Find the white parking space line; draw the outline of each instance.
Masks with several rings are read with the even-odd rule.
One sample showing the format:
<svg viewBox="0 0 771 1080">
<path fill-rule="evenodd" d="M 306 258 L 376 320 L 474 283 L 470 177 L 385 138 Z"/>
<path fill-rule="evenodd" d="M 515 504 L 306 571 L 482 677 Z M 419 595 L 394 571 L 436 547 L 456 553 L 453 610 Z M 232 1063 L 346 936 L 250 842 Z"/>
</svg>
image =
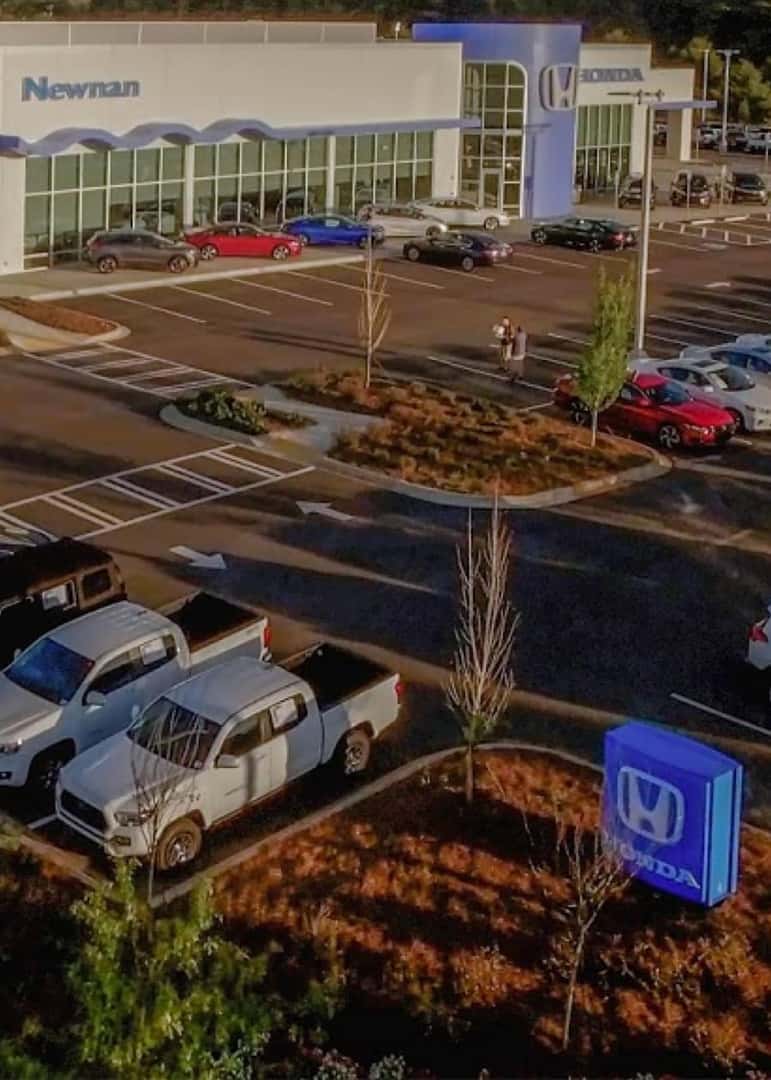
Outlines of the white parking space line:
<svg viewBox="0 0 771 1080">
<path fill-rule="evenodd" d="M 55 535 L 37 526 L 32 526 L 28 523 L 4 510 L 0 515 L 0 520 L 3 524 L 3 528 L 10 532 L 9 523 L 22 531 L 22 533 L 26 534 L 33 530 L 38 532 L 52 540 L 55 539 Z"/>
<path fill-rule="evenodd" d="M 120 381 L 124 384 L 128 384 L 179 375 L 188 371 L 192 374 L 199 374 L 195 369 L 178 368 L 174 366 L 169 367 L 155 371 L 137 373 L 123 377 Z"/>
<path fill-rule="evenodd" d="M 650 275 L 661 273 L 661 268 L 651 268 L 647 270 L 647 274 Z"/>
<path fill-rule="evenodd" d="M 671 241 L 667 241 L 663 240 L 658 237 L 651 235 L 649 238 L 649 243 L 664 246 L 686 250 L 696 251 L 704 254 L 708 249 L 703 246 L 697 246 L 692 244 L 678 243 Z"/>
<path fill-rule="evenodd" d="M 110 293 L 106 293 L 107 297 L 114 300 L 146 308 L 150 310 L 200 324 L 206 324 L 206 320 L 201 318 L 175 311 L 158 305 L 154 305 L 118 294 Z"/>
<path fill-rule="evenodd" d="M 767 301 L 760 301 L 753 298 L 738 296 L 734 293 L 731 298 L 733 303 L 759 307 L 765 309 L 771 308 L 771 302 Z"/>
<path fill-rule="evenodd" d="M 548 408 L 554 404 L 551 400 L 546 402 L 516 408 L 516 412 L 526 412 L 540 410 Z"/>
<path fill-rule="evenodd" d="M 286 276 L 298 277 L 310 280 L 323 285 L 328 285 L 361 293 L 363 290 L 361 286 L 355 285 L 345 282 L 338 281 L 334 279 L 297 271 L 287 271 Z"/>
<path fill-rule="evenodd" d="M 693 342 L 660 334 L 656 334 L 646 331 L 646 339 L 650 339 L 683 346 L 688 346 L 693 344 Z"/>
<path fill-rule="evenodd" d="M 726 466 L 714 465 L 707 462 L 684 461 L 677 463 L 679 468 L 708 475 L 712 474 L 719 477 L 724 477 L 752 483 L 771 484 L 771 475 L 731 468 Z"/>
<path fill-rule="evenodd" d="M 706 285 L 705 288 L 710 289 L 727 288 L 731 288 L 731 282 L 727 281 L 716 281 L 718 282 L 713 282 Z"/>
<path fill-rule="evenodd" d="M 189 390 L 218 385 L 228 384 L 230 380 L 219 378 L 213 379 L 207 378 L 208 379 L 163 386 L 163 393 L 167 396 Z"/>
<path fill-rule="evenodd" d="M 766 321 L 763 316 L 754 316 L 745 314 L 741 314 L 733 310 L 721 310 L 713 306 L 694 303 L 694 301 L 687 301 L 688 307 L 708 312 L 713 314 L 719 318 L 725 318 L 728 322 L 732 319 L 736 319 L 753 323 L 764 322 Z"/>
<path fill-rule="evenodd" d="M 164 464 L 157 467 L 159 471 L 185 481 L 209 490 L 223 494 L 230 494 L 236 489 L 232 486 L 202 475 L 179 465 Z"/>
<path fill-rule="evenodd" d="M 500 381 L 509 383 L 513 386 L 522 386 L 551 395 L 552 391 L 551 388 L 538 384 L 529 382 L 519 377 L 514 383 L 509 376 L 489 371 L 456 361 L 438 357 L 433 355 L 429 355 L 429 359 L 435 362 L 448 367 L 455 368 Z"/>
<path fill-rule="evenodd" d="M 494 282 L 496 278 L 479 274 L 475 271 L 467 272 L 460 270 L 455 270 L 450 268 L 437 266 L 433 264 L 424 264 L 433 271 L 459 276 L 467 279 L 471 278 L 475 280 L 489 282 Z"/>
<path fill-rule="evenodd" d="M 142 365 L 147 365 L 153 362 L 148 358 L 128 356 L 123 358 L 110 360 L 103 360 L 95 364 L 83 365 L 73 369 L 88 374 L 100 373 L 104 370 L 110 370 Z"/>
<path fill-rule="evenodd" d="M 159 508 L 173 509 L 181 504 L 165 496 L 158 495 L 140 487 L 122 478 L 118 479 L 108 479 L 99 481 L 100 485 L 118 493 Z"/>
<path fill-rule="evenodd" d="M 556 339 L 566 341 L 573 344 L 585 345 L 589 343 L 588 339 L 565 335 L 554 332 L 549 332 L 546 336 Z"/>
<path fill-rule="evenodd" d="M 713 324 L 707 324 L 686 318 L 663 315 L 653 313 L 648 315 L 648 319 L 667 322 L 707 331 L 707 332 L 719 335 L 730 340 L 735 339 L 735 334 L 721 329 Z"/>
<path fill-rule="evenodd" d="M 522 273 L 527 275 L 542 276 L 544 271 L 504 264 L 498 264 L 497 268 L 510 271 L 511 272 Z"/>
<path fill-rule="evenodd" d="M 54 813 L 40 818 L 27 825 L 28 830 L 34 831 L 47 825 L 57 820 L 56 814 Z"/>
<path fill-rule="evenodd" d="M 122 520 L 113 516 L 89 506 L 69 495 L 59 493 L 55 495 L 44 495 L 42 500 L 55 508 L 82 518 L 93 523 L 101 525 L 108 524 L 119 524 Z"/>
<path fill-rule="evenodd" d="M 518 246 L 515 250 L 515 257 L 535 260 L 559 266 L 565 266 L 584 270 L 588 268 L 586 263 L 577 262 L 533 254 L 523 251 Z"/>
<path fill-rule="evenodd" d="M 257 288 L 288 296 L 295 299 L 324 306 L 334 306 L 334 303 L 331 301 L 309 296 L 292 291 L 251 281 L 245 279 L 233 278 L 231 281 L 248 287 Z"/>
<path fill-rule="evenodd" d="M 577 370 L 579 366 L 577 363 L 567 361 L 554 358 L 538 353 L 530 351 L 528 354 L 532 358 L 551 365 L 561 368 L 568 368 Z"/>
<path fill-rule="evenodd" d="M 771 737 L 771 730 L 741 719 L 730 714 L 676 693 L 670 693 L 672 699 L 714 716 L 763 735 L 768 738 Z"/>
<path fill-rule="evenodd" d="M 215 450 L 207 453 L 207 457 L 233 468 L 263 476 L 279 477 L 282 473 L 267 466 L 248 463 L 223 451 Z"/>
<path fill-rule="evenodd" d="M 271 311 L 225 298 L 218 295 L 199 291 L 190 287 L 180 286 L 170 286 L 176 291 L 180 291 L 201 298 L 246 310 L 269 316 L 271 315 Z"/>
<path fill-rule="evenodd" d="M 443 291 L 447 287 L 438 284 L 400 275 L 388 273 L 383 271 L 382 276 L 387 279 L 395 280 L 420 287 Z M 348 270 L 355 273 L 362 274 L 366 272 L 362 267 L 354 265 L 350 266 L 343 265 L 335 268 L 339 270 Z M 390 259 L 382 261 L 390 263 L 393 262 L 400 266 L 402 264 Z"/>
</svg>

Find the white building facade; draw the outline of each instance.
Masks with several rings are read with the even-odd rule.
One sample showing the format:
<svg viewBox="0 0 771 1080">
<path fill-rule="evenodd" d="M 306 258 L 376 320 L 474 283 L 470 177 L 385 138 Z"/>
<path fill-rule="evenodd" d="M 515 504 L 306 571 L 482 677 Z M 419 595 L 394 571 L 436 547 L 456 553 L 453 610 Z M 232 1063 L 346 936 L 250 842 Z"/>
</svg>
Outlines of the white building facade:
<svg viewBox="0 0 771 1080">
<path fill-rule="evenodd" d="M 77 258 L 89 236 L 103 228 L 146 227 L 174 236 L 185 226 L 210 222 L 224 216 L 271 223 L 283 215 L 331 208 L 352 213 L 371 199 L 400 200 L 458 193 L 523 216 L 567 213 L 576 170 L 600 188 L 613 170 L 638 169 L 642 160 L 643 110 L 610 95 L 614 89 L 662 88 L 679 99 L 692 96 L 693 72 L 652 69 L 649 46 L 580 46 L 580 28 L 561 25 L 487 25 L 481 38 L 475 24 L 419 24 L 411 41 L 377 41 L 374 23 L 247 22 L 46 22 L 0 23 L 0 274 Z M 572 99 L 557 105 L 544 100 L 544 72 L 551 66 L 566 70 L 575 83 Z M 681 152 L 687 157 L 686 113 L 680 132 Z M 641 75 L 618 84 L 618 69 Z"/>
</svg>

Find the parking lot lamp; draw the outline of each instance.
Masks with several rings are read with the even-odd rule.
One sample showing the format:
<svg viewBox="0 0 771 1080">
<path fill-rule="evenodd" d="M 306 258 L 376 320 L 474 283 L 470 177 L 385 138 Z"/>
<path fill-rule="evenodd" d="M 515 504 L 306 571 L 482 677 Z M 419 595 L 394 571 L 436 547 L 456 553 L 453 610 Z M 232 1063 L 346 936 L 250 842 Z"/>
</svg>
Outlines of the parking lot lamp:
<svg viewBox="0 0 771 1080">
<path fill-rule="evenodd" d="M 720 49 L 716 52 L 724 56 L 724 84 L 722 108 L 722 120 L 720 150 L 724 155 L 727 151 L 727 135 L 728 109 L 730 89 L 730 70 L 732 57 L 739 54 L 740 50 L 736 49 Z"/>
</svg>

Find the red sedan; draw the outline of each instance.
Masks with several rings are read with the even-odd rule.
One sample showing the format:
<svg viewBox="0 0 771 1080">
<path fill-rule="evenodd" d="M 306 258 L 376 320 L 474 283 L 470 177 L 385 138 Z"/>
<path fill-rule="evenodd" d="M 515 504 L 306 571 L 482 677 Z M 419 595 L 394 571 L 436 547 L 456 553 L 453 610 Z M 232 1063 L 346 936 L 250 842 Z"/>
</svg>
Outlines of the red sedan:
<svg viewBox="0 0 771 1080">
<path fill-rule="evenodd" d="M 637 374 L 624 384 L 616 401 L 602 412 L 600 419 L 602 426 L 620 434 L 631 434 L 655 439 L 663 449 L 672 450 L 685 446 L 711 446 L 724 444 L 735 434 L 735 424 L 731 415 L 721 407 L 694 400 L 681 385 L 656 374 Z M 574 376 L 566 375 L 559 379 L 555 387 L 554 400 L 557 406 L 570 412 L 572 421 L 580 425 L 588 425 L 592 420 L 587 406 L 576 396 Z"/>
<path fill-rule="evenodd" d="M 185 239 L 199 249 L 202 260 L 210 260 L 218 256 L 261 257 L 270 257 L 279 261 L 302 254 L 302 243 L 292 236 L 268 232 L 251 225 L 243 224 L 222 224 L 194 230 L 185 234 Z"/>
</svg>

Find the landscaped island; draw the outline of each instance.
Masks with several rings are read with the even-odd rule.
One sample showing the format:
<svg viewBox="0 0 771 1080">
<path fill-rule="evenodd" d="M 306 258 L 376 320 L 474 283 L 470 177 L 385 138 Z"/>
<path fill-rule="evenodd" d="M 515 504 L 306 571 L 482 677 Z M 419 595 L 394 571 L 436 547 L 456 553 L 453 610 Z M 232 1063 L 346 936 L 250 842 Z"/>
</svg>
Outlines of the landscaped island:
<svg viewBox="0 0 771 1080">
<path fill-rule="evenodd" d="M 291 397 L 340 410 L 368 414 L 383 420 L 364 431 L 349 432 L 341 435 L 329 455 L 347 463 L 374 469 L 408 482 L 466 494 L 495 495 L 523 495 L 604 478 L 649 463 L 650 456 L 634 446 L 601 435 L 595 448 L 590 448 L 586 432 L 536 412 L 519 412 L 500 404 L 416 382 L 405 384 L 377 382 L 367 389 L 358 373 L 318 372 L 291 376 L 283 386 Z"/>
</svg>

